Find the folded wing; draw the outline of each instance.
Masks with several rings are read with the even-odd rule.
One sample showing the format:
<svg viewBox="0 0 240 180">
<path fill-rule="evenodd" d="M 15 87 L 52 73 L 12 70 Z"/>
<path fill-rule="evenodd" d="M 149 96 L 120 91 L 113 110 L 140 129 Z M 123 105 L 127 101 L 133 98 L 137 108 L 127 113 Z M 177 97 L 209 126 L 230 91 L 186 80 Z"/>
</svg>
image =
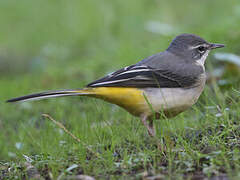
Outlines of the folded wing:
<svg viewBox="0 0 240 180">
<path fill-rule="evenodd" d="M 197 79 L 196 77 L 186 76 L 186 73 L 182 73 L 177 71 L 173 72 L 167 69 L 154 68 L 144 65 L 133 65 L 121 69 L 110 74 L 87 85 L 89 87 L 133 87 L 142 88 L 153 87 L 170 88 L 185 87 L 189 87 L 196 83 Z"/>
</svg>

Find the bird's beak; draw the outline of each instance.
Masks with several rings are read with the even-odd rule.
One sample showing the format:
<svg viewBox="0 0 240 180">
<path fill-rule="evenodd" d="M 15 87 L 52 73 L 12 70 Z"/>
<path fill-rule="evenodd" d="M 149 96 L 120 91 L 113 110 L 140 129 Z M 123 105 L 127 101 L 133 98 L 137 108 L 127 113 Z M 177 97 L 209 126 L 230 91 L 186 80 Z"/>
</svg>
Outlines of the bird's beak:
<svg viewBox="0 0 240 180">
<path fill-rule="evenodd" d="M 222 48 L 226 45 L 222 44 L 217 44 L 211 43 L 209 47 L 210 50 L 218 48 Z"/>
</svg>

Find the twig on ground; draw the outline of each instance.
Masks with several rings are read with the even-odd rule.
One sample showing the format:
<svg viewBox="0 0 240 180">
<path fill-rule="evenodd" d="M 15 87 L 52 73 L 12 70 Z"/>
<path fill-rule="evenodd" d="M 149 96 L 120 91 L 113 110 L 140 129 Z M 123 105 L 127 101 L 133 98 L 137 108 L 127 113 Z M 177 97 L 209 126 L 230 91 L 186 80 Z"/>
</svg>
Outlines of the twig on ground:
<svg viewBox="0 0 240 180">
<path fill-rule="evenodd" d="M 96 157 L 101 158 L 100 154 L 94 151 L 84 143 L 82 141 L 69 131 L 67 130 L 65 126 L 61 123 L 52 118 L 50 115 L 46 114 L 42 114 L 42 116 L 50 120 L 65 132 L 69 135 L 75 140 L 79 143 L 81 143 L 84 147 L 85 145 L 85 147 L 89 152 L 93 153 Z"/>
<path fill-rule="evenodd" d="M 69 131 L 67 130 L 65 126 L 61 123 L 53 119 L 50 115 L 46 114 L 42 114 L 42 116 L 47 118 L 56 124 L 56 125 L 62 129 L 68 134 L 75 140 L 80 143 L 81 143 L 80 139 L 78 138 Z"/>
</svg>

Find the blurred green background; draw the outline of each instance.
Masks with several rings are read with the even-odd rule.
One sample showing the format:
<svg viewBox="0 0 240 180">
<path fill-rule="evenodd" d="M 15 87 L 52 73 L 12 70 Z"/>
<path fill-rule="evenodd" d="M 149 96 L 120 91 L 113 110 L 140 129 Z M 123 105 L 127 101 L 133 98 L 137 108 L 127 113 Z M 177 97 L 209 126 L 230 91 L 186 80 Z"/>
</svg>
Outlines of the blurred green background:
<svg viewBox="0 0 240 180">
<path fill-rule="evenodd" d="M 21 161 L 23 153 L 34 154 L 45 152 L 58 156 L 60 152 L 55 149 L 56 145 L 60 138 L 51 122 L 47 122 L 41 118 L 41 113 L 49 113 L 57 119 L 63 122 L 82 139 L 93 144 L 107 137 L 106 135 L 100 136 L 101 133 L 108 134 L 109 129 L 99 131 L 97 136 L 89 136 L 89 128 L 94 123 L 114 118 L 116 128 L 120 128 L 116 122 L 124 122 L 132 117 L 122 110 L 96 100 L 90 100 L 86 98 L 67 98 L 53 99 L 39 102 L 7 105 L 4 101 L 13 97 L 45 90 L 82 88 L 88 83 L 110 72 L 125 66 L 133 64 L 146 57 L 166 49 L 173 38 L 182 33 L 191 33 L 196 34 L 211 42 L 226 44 L 226 48 L 213 52 L 208 59 L 207 68 L 210 73 L 209 87 L 213 81 L 220 91 L 232 91 L 232 88 L 239 90 L 239 63 L 237 57 L 231 62 L 228 54 L 220 61 L 213 54 L 219 52 L 240 55 L 240 0 L 181 0 L 113 0 L 73 0 L 69 1 L 63 0 L 43 0 L 39 1 L 23 0 L 0 0 L 0 160 L 7 161 Z M 21 148 L 15 144 L 19 142 L 26 145 Z M 127 127 L 131 129 L 131 122 L 128 121 Z M 97 133 L 93 129 L 90 133 Z M 119 136 L 123 135 L 119 131 Z"/>
</svg>

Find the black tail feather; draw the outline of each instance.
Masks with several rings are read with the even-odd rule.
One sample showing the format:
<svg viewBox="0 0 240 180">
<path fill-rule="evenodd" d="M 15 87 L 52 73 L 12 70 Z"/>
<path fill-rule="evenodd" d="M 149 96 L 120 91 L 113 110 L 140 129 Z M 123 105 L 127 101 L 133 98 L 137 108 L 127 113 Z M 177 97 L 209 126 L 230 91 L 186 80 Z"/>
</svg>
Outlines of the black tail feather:
<svg viewBox="0 0 240 180">
<path fill-rule="evenodd" d="M 81 94 L 83 94 L 76 90 L 64 90 L 60 91 L 53 91 L 37 93 L 28 95 L 15 98 L 10 99 L 5 102 L 16 102 L 20 101 L 35 100 L 49 98 L 53 97 L 68 96 L 72 96 Z"/>
</svg>

